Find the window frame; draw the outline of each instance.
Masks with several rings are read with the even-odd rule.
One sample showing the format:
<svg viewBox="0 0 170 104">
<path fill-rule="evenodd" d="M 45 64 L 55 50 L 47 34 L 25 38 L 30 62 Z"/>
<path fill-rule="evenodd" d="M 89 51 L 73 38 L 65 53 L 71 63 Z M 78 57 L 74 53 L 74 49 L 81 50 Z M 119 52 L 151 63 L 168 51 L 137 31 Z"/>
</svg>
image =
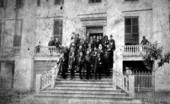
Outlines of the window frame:
<svg viewBox="0 0 170 104">
<path fill-rule="evenodd" d="M 37 6 L 40 7 L 41 5 L 41 0 L 37 0 Z"/>
<path fill-rule="evenodd" d="M 24 5 L 25 0 L 15 0 L 16 9 L 17 8 L 22 8 Z"/>
<path fill-rule="evenodd" d="M 64 5 L 64 0 L 60 0 L 60 3 L 59 4 L 55 2 L 57 1 L 55 0 L 54 1 L 54 5 Z"/>
<path fill-rule="evenodd" d="M 126 2 L 138 2 L 140 0 L 123 0 Z"/>
<path fill-rule="evenodd" d="M 21 30 L 19 31 L 19 34 L 17 34 L 16 30 L 15 33 L 13 37 L 13 47 L 21 47 L 21 44 L 22 44 L 22 29 L 23 29 L 23 19 L 17 19 L 15 22 L 15 23 L 17 22 L 17 25 L 19 25 L 19 22 L 20 22 L 20 28 L 17 26 L 17 28 L 15 27 L 17 31 L 18 29 Z M 19 43 L 15 43 L 18 42 L 18 39 L 19 39 Z M 16 24 L 15 24 L 16 27 Z M 19 38 L 18 37 L 19 37 Z"/>
<path fill-rule="evenodd" d="M 4 8 L 5 4 L 5 0 L 2 0 L 0 3 L 0 8 Z"/>
<path fill-rule="evenodd" d="M 0 48 L 2 45 L 2 30 L 3 26 L 1 25 L 3 25 L 1 19 L 0 21 Z"/>
<path fill-rule="evenodd" d="M 124 41 L 125 41 L 125 45 L 127 45 L 128 42 L 126 42 L 127 41 L 126 39 L 128 38 L 126 37 L 127 35 L 130 35 L 129 39 L 130 38 L 129 40 L 131 40 L 131 43 L 130 44 L 132 44 L 132 45 L 139 45 L 140 42 L 139 42 L 139 16 L 126 16 L 124 18 L 125 21 L 124 21 L 124 26 L 125 28 L 124 31 L 125 31 L 124 35 L 125 34 L 125 38 L 124 38 L 125 40 Z M 131 21 L 131 24 L 130 25 L 126 25 L 126 20 L 127 18 L 130 18 Z M 136 25 L 133 25 L 133 22 L 132 21 L 133 21 L 132 19 L 135 18 L 137 19 L 137 24 Z M 130 30 L 130 33 L 128 33 L 126 32 L 126 28 L 127 26 L 130 26 L 130 28 L 131 30 Z M 137 29 L 138 31 L 137 32 L 133 32 L 133 27 L 137 27 Z M 135 36 L 133 36 L 134 34 L 137 35 L 137 38 L 135 38 Z M 137 39 L 136 41 L 135 39 Z M 134 40 L 133 39 L 134 39 Z M 132 40 L 133 40 L 133 41 Z M 135 41 L 134 40 L 135 40 Z"/>
<path fill-rule="evenodd" d="M 95 2 L 90 2 L 92 1 L 90 0 L 88 0 L 88 4 L 98 4 L 102 3 L 102 0 L 100 2 L 96 2 L 97 1 L 95 0 Z"/>
<path fill-rule="evenodd" d="M 53 20 L 53 36 L 54 38 L 58 38 L 61 44 L 62 43 L 62 39 L 63 39 L 63 19 L 55 19 Z M 59 21 L 59 23 L 60 25 L 57 25 L 57 26 L 60 26 L 58 27 L 59 28 L 59 34 L 55 34 L 55 21 Z M 60 24 L 60 22 L 62 23 Z M 62 21 L 62 22 L 61 21 Z M 62 25 L 61 24 L 62 24 Z M 61 30 L 61 31 L 60 31 Z"/>
</svg>

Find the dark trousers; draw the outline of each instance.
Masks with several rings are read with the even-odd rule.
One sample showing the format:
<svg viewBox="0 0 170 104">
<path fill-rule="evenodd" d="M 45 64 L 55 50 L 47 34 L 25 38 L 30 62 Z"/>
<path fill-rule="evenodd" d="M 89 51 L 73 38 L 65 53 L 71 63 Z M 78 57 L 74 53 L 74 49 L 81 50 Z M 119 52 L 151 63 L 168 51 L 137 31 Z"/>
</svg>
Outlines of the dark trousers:
<svg viewBox="0 0 170 104">
<path fill-rule="evenodd" d="M 71 79 L 75 78 L 74 77 L 74 73 L 75 75 L 74 70 L 75 69 L 71 69 Z"/>
<path fill-rule="evenodd" d="M 105 68 L 104 66 L 105 70 L 104 68 L 105 76 L 108 77 L 109 77 L 110 73 L 110 69 L 108 64 L 105 64 Z"/>
<path fill-rule="evenodd" d="M 91 64 L 89 63 L 87 64 L 86 65 L 86 78 L 89 79 L 90 79 L 91 75 L 90 73 L 91 69 Z"/>
<path fill-rule="evenodd" d="M 81 80 L 82 78 L 82 67 L 80 65 L 79 70 L 79 74 Z"/>
<path fill-rule="evenodd" d="M 102 65 L 98 65 L 95 73 L 95 78 L 96 80 L 98 75 L 98 79 L 101 79 L 102 69 L 103 68 Z"/>
</svg>

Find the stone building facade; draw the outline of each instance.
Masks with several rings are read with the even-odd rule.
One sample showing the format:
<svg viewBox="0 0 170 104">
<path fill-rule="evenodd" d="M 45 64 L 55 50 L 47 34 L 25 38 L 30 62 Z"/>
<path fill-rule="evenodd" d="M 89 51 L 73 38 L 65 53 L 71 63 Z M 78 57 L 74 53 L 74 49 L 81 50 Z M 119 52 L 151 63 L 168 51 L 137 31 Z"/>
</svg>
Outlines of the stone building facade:
<svg viewBox="0 0 170 104">
<path fill-rule="evenodd" d="M 112 35 L 115 40 L 116 45 L 116 49 L 114 57 L 115 62 L 113 70 L 123 73 L 123 61 L 143 61 L 142 57 L 133 56 L 127 57 L 123 55 L 124 48 L 127 44 L 134 45 L 138 45 L 144 36 L 151 42 L 158 41 L 159 44 L 164 47 L 165 52 L 170 51 L 169 44 L 170 46 L 170 34 L 169 36 L 170 26 L 169 18 L 170 10 L 170 4 L 169 0 L 73 0 L 7 0 L 1 0 L 0 6 L 0 31 L 1 47 L 20 47 L 20 54 L 14 57 L 1 57 L 1 67 L 0 74 L 8 78 L 10 83 L 8 86 L 12 87 L 16 89 L 25 90 L 29 90 L 33 89 L 34 81 L 34 76 L 36 72 L 37 64 L 41 66 L 44 62 L 50 60 L 46 57 L 42 57 L 36 58 L 34 54 L 35 52 L 35 48 L 40 42 L 42 46 L 48 46 L 48 42 L 52 36 L 58 37 L 62 41 L 62 45 L 67 46 L 69 45 L 72 32 L 80 34 L 80 37 L 85 37 L 86 33 L 95 34 Z M 167 64 L 155 71 L 155 87 L 156 91 L 165 90 L 170 90 L 170 76 L 169 64 Z M 55 57 L 52 61 L 55 62 Z"/>
</svg>

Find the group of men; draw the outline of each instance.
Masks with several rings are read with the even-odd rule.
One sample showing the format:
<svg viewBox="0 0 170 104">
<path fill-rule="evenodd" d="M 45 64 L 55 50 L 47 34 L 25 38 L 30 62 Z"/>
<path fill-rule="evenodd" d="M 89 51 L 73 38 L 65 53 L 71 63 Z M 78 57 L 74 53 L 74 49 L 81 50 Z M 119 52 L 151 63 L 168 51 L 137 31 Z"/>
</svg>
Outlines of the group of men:
<svg viewBox="0 0 170 104">
<path fill-rule="evenodd" d="M 93 73 L 94 77 L 95 80 L 100 79 L 102 74 L 106 76 L 104 77 L 109 77 L 111 73 L 110 72 L 111 68 L 112 69 L 114 61 L 113 57 L 115 48 L 115 42 L 111 35 L 110 34 L 110 39 L 108 39 L 108 36 L 104 36 L 100 35 L 96 36 L 97 35 L 91 36 L 88 33 L 85 39 L 79 37 L 79 34 L 73 34 L 75 35 L 71 38 L 71 42 L 69 48 L 64 50 L 64 52 L 62 56 L 59 61 L 60 65 L 60 71 L 63 78 L 66 78 L 66 72 L 70 71 L 71 72 L 70 76 L 72 80 L 73 79 L 75 78 L 75 72 L 78 72 L 80 77 L 80 79 L 88 79 L 86 80 L 92 79 L 92 75 Z"/>
<path fill-rule="evenodd" d="M 61 44 L 58 38 L 55 38 L 51 37 L 51 39 L 48 43 L 48 46 L 56 46 L 56 48 L 59 48 Z"/>
</svg>

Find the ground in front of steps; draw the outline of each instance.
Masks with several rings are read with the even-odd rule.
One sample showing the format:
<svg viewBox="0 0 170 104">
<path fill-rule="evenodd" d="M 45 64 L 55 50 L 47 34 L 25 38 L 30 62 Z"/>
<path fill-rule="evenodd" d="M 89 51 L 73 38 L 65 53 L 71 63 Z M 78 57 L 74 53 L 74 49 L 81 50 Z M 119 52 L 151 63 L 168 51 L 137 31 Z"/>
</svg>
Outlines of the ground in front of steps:
<svg viewBox="0 0 170 104">
<path fill-rule="evenodd" d="M 65 99 L 64 101 L 62 100 L 52 101 L 48 100 L 50 101 L 44 101 L 40 100 L 42 101 L 35 100 L 33 94 L 34 96 L 34 92 L 21 92 L 10 90 L 4 90 L 0 89 L 0 104 L 115 104 L 115 103 L 98 101 L 88 101 L 72 100 L 71 99 L 69 100 Z M 139 92 L 136 94 L 136 98 L 140 98 L 143 99 L 144 104 L 170 104 L 170 92 Z"/>
</svg>

